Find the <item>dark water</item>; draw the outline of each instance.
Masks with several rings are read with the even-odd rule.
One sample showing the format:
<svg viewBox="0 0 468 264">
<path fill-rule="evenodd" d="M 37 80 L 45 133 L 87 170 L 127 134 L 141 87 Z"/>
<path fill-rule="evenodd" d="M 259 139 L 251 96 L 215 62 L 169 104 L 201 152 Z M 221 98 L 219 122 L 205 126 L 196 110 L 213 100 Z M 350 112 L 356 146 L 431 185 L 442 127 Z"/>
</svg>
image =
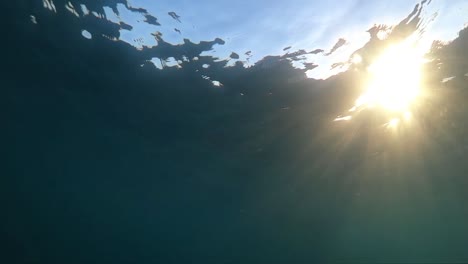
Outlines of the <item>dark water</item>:
<svg viewBox="0 0 468 264">
<path fill-rule="evenodd" d="M 389 263 L 443 263 L 468 261 L 468 142 L 467 117 L 468 29 L 461 29 L 458 38 L 448 43 L 435 43 L 427 56 L 431 61 L 424 64 L 425 96 L 417 102 L 412 122 L 393 129 L 384 126 L 389 116 L 372 110 L 362 110 L 349 122 L 332 122 L 351 107 L 360 94 L 362 69 L 358 66 L 325 80 L 306 79 L 303 70 L 293 68 L 288 59 L 309 51 L 267 57 L 248 69 L 239 62 L 233 67 L 224 68 L 226 62 L 207 57 L 183 62 L 181 68 L 169 67 L 159 70 L 149 61 L 152 57 L 184 59 L 196 57 L 225 41 L 221 39 L 173 45 L 160 38 L 156 47 L 139 50 L 124 42 L 110 40 L 119 36 L 120 25 L 92 16 L 75 16 L 64 9 L 65 1 L 54 1 L 58 13 L 50 13 L 41 1 L 7 1 L 3 10 L 2 82 L 1 95 L 2 116 L 1 213 L 2 263 L 326 263 L 330 262 Z M 400 39 L 419 29 L 418 6 L 401 24 L 395 25 L 389 39 Z M 359 52 L 370 58 L 387 43 L 374 36 Z M 126 1 L 74 1 L 73 6 L 84 5 L 102 15 L 102 6 Z M 224 86 L 216 87 L 200 74 L 220 81 Z M 93 35 L 91 41 L 80 34 L 83 27 Z M 451 75 L 456 77 L 448 82 L 440 82 Z M 148 22 L 158 21 L 148 13 Z"/>
</svg>

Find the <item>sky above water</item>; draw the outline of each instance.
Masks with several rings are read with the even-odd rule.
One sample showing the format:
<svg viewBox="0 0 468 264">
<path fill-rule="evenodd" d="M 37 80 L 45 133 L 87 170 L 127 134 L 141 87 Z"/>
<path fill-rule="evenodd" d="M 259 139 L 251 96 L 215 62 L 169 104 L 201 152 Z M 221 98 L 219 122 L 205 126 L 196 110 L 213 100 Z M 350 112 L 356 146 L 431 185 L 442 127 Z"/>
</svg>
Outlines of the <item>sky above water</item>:
<svg viewBox="0 0 468 264">
<path fill-rule="evenodd" d="M 105 9 L 108 19 L 115 21 L 123 21 L 133 27 L 132 31 L 122 30 L 120 39 L 138 47 L 158 45 L 151 33 L 158 31 L 162 33 L 165 41 L 174 44 L 182 44 L 184 38 L 196 43 L 203 40 L 223 39 L 226 43 L 218 46 L 202 55 L 211 56 L 226 60 L 233 51 L 237 53 L 248 67 L 268 55 L 280 55 L 302 49 L 311 50 L 319 48 L 328 52 L 341 37 L 347 43 L 329 56 L 317 55 L 307 55 L 305 62 L 312 62 L 321 66 L 307 72 L 307 76 L 318 79 L 326 78 L 340 71 L 340 69 L 330 70 L 330 66 L 334 63 L 346 60 L 356 50 L 363 46 L 369 39 L 369 35 L 366 31 L 375 24 L 395 25 L 408 14 L 419 1 L 398 0 L 392 1 L 346 0 L 315 1 L 301 0 L 279 1 L 249 1 L 245 0 L 231 1 L 224 0 L 182 1 L 165 0 L 161 1 L 133 0 L 128 3 L 133 7 L 141 7 L 157 18 L 161 26 L 142 23 L 144 19 L 143 15 L 127 10 L 123 5 L 119 5 L 119 17 L 109 8 Z M 468 2 L 461 0 L 446 1 L 435 0 L 429 1 L 423 13 L 423 19 L 426 26 L 422 45 L 426 50 L 435 39 L 447 41 L 455 38 L 459 29 L 464 27 L 468 13 Z M 169 12 L 174 12 L 180 17 L 179 21 L 168 15 Z M 301 67 L 300 63 L 296 63 L 296 67 Z M 233 59 L 230 65 L 235 64 Z"/>
</svg>

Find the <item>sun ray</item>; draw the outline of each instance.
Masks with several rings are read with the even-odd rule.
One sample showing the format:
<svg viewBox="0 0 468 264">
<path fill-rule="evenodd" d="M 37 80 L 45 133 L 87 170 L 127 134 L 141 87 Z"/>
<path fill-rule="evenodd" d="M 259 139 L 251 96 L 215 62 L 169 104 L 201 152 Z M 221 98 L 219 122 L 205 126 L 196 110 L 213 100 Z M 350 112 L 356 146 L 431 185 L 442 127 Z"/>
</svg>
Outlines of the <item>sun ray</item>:
<svg viewBox="0 0 468 264">
<path fill-rule="evenodd" d="M 408 40 L 395 44 L 389 46 L 367 69 L 369 75 L 369 79 L 366 90 L 356 101 L 352 109 L 367 107 L 379 107 L 389 111 L 393 111 L 402 113 L 406 113 L 414 101 L 420 93 L 421 68 L 422 62 L 422 56 L 414 41 Z"/>
</svg>

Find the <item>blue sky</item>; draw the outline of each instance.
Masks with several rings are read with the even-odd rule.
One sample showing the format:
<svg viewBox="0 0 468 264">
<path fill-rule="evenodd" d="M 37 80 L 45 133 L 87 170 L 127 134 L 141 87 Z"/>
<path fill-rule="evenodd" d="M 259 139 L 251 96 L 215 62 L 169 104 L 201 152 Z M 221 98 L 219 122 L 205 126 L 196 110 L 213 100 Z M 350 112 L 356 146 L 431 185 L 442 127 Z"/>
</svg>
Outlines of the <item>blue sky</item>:
<svg viewBox="0 0 468 264">
<path fill-rule="evenodd" d="M 310 50 L 318 48 L 330 50 L 339 38 L 344 38 L 348 41 L 347 45 L 331 56 L 314 55 L 307 59 L 322 66 L 310 72 L 309 77 L 321 78 L 331 74 L 328 67 L 334 62 L 343 61 L 354 51 L 367 42 L 369 36 L 365 31 L 375 23 L 393 25 L 408 15 L 419 1 L 397 0 L 390 1 L 348 0 L 330 0 L 326 1 L 292 0 L 285 1 L 269 0 L 202 0 L 198 1 L 188 0 L 128 0 L 131 6 L 145 8 L 158 19 L 162 26 L 155 26 L 144 23 L 141 15 L 126 11 L 124 7 L 120 7 L 120 18 L 114 16 L 109 8 L 107 12 L 109 19 L 122 20 L 134 27 L 133 31 L 122 31 L 121 39 L 135 45 L 134 39 L 142 38 L 144 45 L 157 45 L 150 33 L 157 31 L 162 32 L 165 40 L 174 44 L 181 43 L 184 37 L 196 42 L 203 40 L 212 40 L 219 36 L 227 43 L 206 54 L 225 59 L 233 51 L 241 55 L 241 60 L 246 60 L 245 52 L 252 51 L 251 64 L 267 55 L 284 55 L 283 47 L 292 46 L 291 51 L 302 49 Z M 427 34 L 427 39 L 438 39 L 447 40 L 452 39 L 468 20 L 468 1 L 460 0 L 447 1 L 435 0 L 427 7 L 425 16 L 429 17 L 436 12 L 439 14 Z M 181 18 L 181 23 L 167 15 L 170 11 L 176 12 Z M 180 30 L 182 34 L 176 33 L 175 28 Z"/>
</svg>

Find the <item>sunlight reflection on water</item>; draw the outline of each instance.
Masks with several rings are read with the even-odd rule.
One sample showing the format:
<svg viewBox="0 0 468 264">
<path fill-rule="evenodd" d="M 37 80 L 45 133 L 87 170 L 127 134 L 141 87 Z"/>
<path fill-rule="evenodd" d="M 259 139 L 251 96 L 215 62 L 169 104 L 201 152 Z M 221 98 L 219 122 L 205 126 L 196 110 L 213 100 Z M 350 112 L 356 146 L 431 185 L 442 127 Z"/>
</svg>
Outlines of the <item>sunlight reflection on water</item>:
<svg viewBox="0 0 468 264">
<path fill-rule="evenodd" d="M 413 34 L 399 43 L 392 43 L 375 59 L 365 69 L 366 86 L 364 92 L 357 98 L 353 107 L 347 111 L 357 115 L 362 109 L 376 109 L 376 111 L 383 111 L 392 113 L 396 116 L 400 116 L 404 119 L 409 121 L 412 115 L 411 110 L 412 105 L 421 93 L 421 67 L 423 63 L 423 56 L 426 51 L 421 48 L 416 34 Z M 353 54 L 352 61 L 356 66 L 363 63 L 362 57 L 358 54 Z M 397 127 L 400 120 L 399 118 L 392 118 L 388 124 L 391 127 Z M 351 116 L 344 118 L 340 116 L 333 121 L 347 121 L 351 120 Z"/>
</svg>

